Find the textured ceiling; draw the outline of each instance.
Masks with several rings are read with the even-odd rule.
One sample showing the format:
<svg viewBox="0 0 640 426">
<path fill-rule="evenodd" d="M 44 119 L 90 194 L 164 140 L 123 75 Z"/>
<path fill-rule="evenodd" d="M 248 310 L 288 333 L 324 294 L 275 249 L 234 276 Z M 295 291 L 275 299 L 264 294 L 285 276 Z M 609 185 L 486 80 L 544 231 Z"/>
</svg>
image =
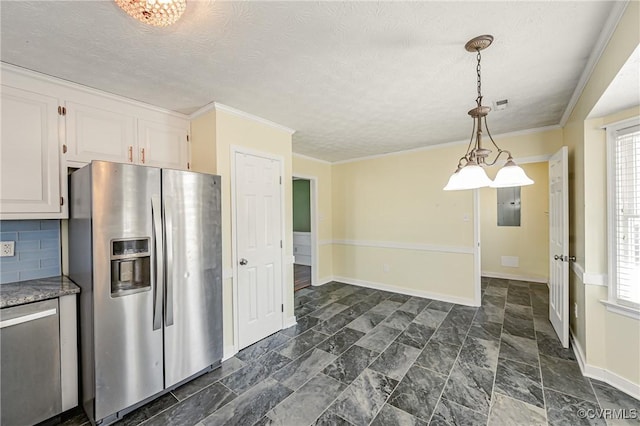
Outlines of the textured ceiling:
<svg viewBox="0 0 640 426">
<path fill-rule="evenodd" d="M 483 53 L 483 92 L 486 104 L 508 97 L 509 109 L 490 113 L 488 122 L 494 134 L 558 124 L 613 6 L 608 1 L 486 2 L 188 2 L 187 11 L 177 25 L 164 29 L 148 27 L 130 18 L 111 1 L 1 2 L 1 60 L 13 64 L 187 114 L 212 100 L 295 129 L 294 152 L 332 161 L 402 150 L 468 138 L 472 124 L 466 113 L 475 104 L 475 55 L 464 51 L 465 41 L 485 32 L 495 36 L 495 43 Z"/>
</svg>

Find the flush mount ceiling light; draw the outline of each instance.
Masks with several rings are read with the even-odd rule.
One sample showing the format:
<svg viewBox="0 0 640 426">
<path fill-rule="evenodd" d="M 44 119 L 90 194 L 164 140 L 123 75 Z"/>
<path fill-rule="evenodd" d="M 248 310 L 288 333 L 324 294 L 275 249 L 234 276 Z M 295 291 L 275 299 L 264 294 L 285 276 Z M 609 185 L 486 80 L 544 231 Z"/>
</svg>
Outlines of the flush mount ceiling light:
<svg viewBox="0 0 640 426">
<path fill-rule="evenodd" d="M 168 26 L 176 22 L 184 12 L 186 8 L 186 0 L 115 0 L 116 4 L 128 14 L 141 22 L 154 26 L 163 27 Z"/>
<path fill-rule="evenodd" d="M 489 131 L 486 121 L 486 117 L 492 108 L 482 105 L 481 82 L 481 56 L 480 52 L 490 46 L 494 37 L 490 35 L 483 35 L 474 38 L 465 44 L 465 49 L 470 52 L 477 52 L 477 90 L 476 107 L 467 112 L 474 120 L 472 134 L 466 154 L 460 159 L 456 170 L 443 190 L 457 190 L 474 189 L 488 186 L 496 188 L 503 187 L 523 186 L 533 184 L 533 180 L 527 177 L 523 169 L 516 165 L 510 152 L 499 147 L 493 139 Z M 493 182 L 487 175 L 483 167 L 495 165 L 502 154 L 507 154 L 507 160 L 505 164 L 498 172 Z M 490 149 L 483 148 L 482 143 L 483 123 L 487 134 L 494 147 L 498 150 L 493 161 L 487 161 L 492 152 Z"/>
</svg>

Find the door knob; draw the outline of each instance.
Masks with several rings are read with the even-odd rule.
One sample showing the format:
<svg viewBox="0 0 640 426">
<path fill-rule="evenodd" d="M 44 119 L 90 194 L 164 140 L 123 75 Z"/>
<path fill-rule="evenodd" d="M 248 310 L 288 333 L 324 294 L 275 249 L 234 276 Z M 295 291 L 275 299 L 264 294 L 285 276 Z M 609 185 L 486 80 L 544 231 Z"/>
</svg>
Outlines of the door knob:
<svg viewBox="0 0 640 426">
<path fill-rule="evenodd" d="M 239 264 L 244 266 L 245 265 L 249 264 L 248 263 L 247 259 L 243 258 L 239 261 Z"/>
<path fill-rule="evenodd" d="M 560 255 L 554 255 L 554 260 L 562 260 L 562 256 Z"/>
<path fill-rule="evenodd" d="M 574 256 L 567 256 L 565 260 L 568 261 L 574 262 L 576 261 L 576 257 Z"/>
</svg>

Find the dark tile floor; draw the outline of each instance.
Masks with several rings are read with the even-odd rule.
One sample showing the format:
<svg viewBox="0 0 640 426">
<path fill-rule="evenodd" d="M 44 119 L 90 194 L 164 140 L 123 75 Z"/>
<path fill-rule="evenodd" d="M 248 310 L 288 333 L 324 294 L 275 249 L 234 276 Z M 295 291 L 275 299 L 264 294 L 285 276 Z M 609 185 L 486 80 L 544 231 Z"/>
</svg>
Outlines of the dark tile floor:
<svg viewBox="0 0 640 426">
<path fill-rule="evenodd" d="M 222 367 L 187 384 L 125 417 L 119 424 L 129 425 L 322 425 L 606 425 L 604 420 L 585 420 L 578 416 L 579 410 L 605 408 L 640 409 L 640 402 L 606 384 L 583 377 L 571 349 L 562 348 L 548 320 L 547 286 L 532 283 L 483 278 L 482 307 L 476 308 L 335 283 L 299 291 L 295 296 L 298 325 L 275 334 L 247 348 L 223 363 Z M 69 423 L 82 423 L 82 416 L 76 416 Z M 640 424 L 637 420 L 610 424 Z"/>
</svg>

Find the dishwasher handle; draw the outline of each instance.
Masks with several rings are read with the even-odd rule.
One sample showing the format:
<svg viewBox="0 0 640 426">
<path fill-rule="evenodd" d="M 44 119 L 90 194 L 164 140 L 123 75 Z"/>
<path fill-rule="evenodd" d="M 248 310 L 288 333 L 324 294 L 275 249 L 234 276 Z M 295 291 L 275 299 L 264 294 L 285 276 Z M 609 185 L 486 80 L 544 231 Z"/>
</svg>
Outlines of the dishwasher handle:
<svg viewBox="0 0 640 426">
<path fill-rule="evenodd" d="M 50 308 L 52 309 L 47 309 L 12 318 L 10 318 L 0 321 L 0 329 L 17 325 L 25 323 L 57 314 L 57 308 Z"/>
</svg>

